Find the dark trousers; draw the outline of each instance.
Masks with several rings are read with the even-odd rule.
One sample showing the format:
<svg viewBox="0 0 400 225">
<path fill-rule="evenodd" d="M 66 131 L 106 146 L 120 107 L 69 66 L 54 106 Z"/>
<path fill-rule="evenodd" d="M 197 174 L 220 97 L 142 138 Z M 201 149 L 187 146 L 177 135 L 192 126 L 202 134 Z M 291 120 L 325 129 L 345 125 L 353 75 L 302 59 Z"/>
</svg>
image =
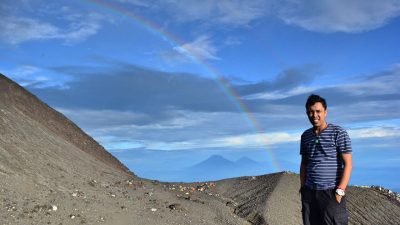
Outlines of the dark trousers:
<svg viewBox="0 0 400 225">
<path fill-rule="evenodd" d="M 305 187 L 301 190 L 302 209 L 303 225 L 348 225 L 348 213 L 346 209 L 346 200 L 343 196 L 340 203 L 337 202 L 334 189 L 322 190 L 312 190 Z"/>
</svg>

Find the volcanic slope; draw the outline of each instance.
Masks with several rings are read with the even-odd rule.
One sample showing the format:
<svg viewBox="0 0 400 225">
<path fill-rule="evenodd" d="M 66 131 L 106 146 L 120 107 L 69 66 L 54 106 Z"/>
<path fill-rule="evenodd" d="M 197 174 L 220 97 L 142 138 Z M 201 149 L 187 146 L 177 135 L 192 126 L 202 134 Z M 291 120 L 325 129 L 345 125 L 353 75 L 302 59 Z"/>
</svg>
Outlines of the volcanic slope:
<svg viewBox="0 0 400 225">
<path fill-rule="evenodd" d="M 300 197 L 297 192 L 298 188 L 298 175 L 287 173 L 278 173 L 254 177 L 244 177 L 204 183 L 164 183 L 138 178 L 94 140 L 61 114 L 51 108 L 14 82 L 0 74 L 0 224 L 20 225 L 35 224 L 107 224 L 111 225 L 178 224 L 207 224 L 211 225 L 234 224 L 301 224 L 300 209 Z M 349 189 L 348 205 L 350 212 L 350 224 L 399 224 L 400 209 L 398 201 L 391 199 L 385 194 L 375 189 L 353 187 Z"/>
<path fill-rule="evenodd" d="M 216 196 L 205 194 L 205 188 L 212 188 L 205 185 L 197 190 L 198 183 L 191 187 L 146 180 L 138 178 L 114 157 L 90 137 L 64 116 L 51 108 L 20 86 L 3 75 L 0 75 L 0 209 L 0 224 L 108 224 L 112 225 L 123 224 L 247 224 L 247 221 L 233 214 Z"/>
</svg>

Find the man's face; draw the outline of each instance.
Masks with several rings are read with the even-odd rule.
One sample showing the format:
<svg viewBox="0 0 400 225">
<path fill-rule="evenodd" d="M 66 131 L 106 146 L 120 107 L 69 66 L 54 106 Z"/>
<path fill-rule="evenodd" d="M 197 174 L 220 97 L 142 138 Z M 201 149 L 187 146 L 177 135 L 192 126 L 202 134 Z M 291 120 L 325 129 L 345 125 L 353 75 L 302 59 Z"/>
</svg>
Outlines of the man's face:
<svg viewBox="0 0 400 225">
<path fill-rule="evenodd" d="M 325 121 L 327 114 L 327 110 L 324 109 L 323 105 L 319 102 L 316 103 L 308 108 L 307 113 L 310 123 L 315 127 L 321 127 L 325 126 L 326 120 Z"/>
</svg>

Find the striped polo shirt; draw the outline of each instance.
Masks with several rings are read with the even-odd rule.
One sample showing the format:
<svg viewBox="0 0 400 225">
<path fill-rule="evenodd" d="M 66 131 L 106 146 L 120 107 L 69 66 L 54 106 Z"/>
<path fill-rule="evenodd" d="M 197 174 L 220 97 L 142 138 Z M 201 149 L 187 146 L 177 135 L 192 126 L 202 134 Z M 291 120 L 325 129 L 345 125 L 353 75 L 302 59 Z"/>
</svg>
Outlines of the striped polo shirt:
<svg viewBox="0 0 400 225">
<path fill-rule="evenodd" d="M 301 137 L 301 142 L 300 153 L 304 158 L 305 156 L 307 161 L 305 187 L 315 190 L 323 190 L 335 188 L 340 181 L 343 170 L 343 162 L 339 154 L 344 153 L 352 153 L 351 142 L 349 136 L 345 130 L 339 126 L 332 124 L 328 124 L 327 128 L 322 131 L 319 135 L 315 135 L 313 128 L 306 130 Z"/>
</svg>

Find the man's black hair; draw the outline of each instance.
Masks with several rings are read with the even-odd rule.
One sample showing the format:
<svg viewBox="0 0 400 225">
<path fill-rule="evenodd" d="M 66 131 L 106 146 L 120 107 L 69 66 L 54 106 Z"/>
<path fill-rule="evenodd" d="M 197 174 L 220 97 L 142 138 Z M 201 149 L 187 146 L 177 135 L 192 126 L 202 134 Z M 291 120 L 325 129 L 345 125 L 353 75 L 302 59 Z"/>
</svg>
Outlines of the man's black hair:
<svg viewBox="0 0 400 225">
<path fill-rule="evenodd" d="M 308 97 L 308 98 L 305 106 L 307 111 L 309 108 L 310 107 L 316 103 L 319 102 L 322 104 L 325 110 L 327 109 L 327 105 L 326 100 L 318 95 L 312 94 Z"/>
</svg>

